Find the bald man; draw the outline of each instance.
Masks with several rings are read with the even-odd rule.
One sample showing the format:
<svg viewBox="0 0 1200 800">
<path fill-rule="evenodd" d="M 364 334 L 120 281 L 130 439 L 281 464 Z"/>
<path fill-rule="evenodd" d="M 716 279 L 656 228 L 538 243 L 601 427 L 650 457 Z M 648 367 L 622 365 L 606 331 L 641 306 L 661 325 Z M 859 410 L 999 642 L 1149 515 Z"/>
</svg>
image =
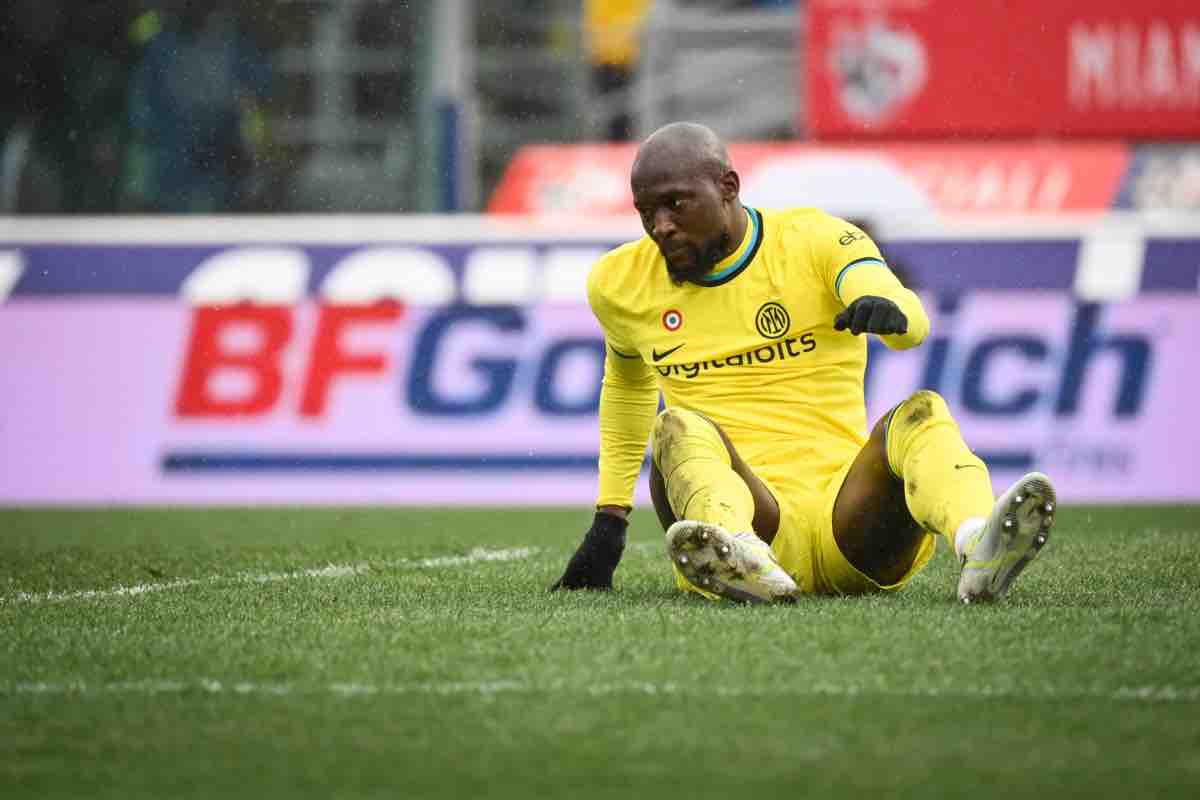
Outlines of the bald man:
<svg viewBox="0 0 1200 800">
<path fill-rule="evenodd" d="M 1054 519 L 1055 493 L 1047 476 L 1032 472 L 994 499 L 987 467 L 965 444 L 944 400 L 932 391 L 919 391 L 891 410 L 868 431 L 863 389 L 868 334 L 895 350 L 919 346 L 930 330 L 920 299 L 896 280 L 873 241 L 858 227 L 816 209 L 761 210 L 740 203 L 740 181 L 719 138 L 708 127 L 676 122 L 655 132 L 640 145 L 631 173 L 632 196 L 646 235 L 603 256 L 588 276 L 588 301 L 605 334 L 607 352 L 600 405 L 600 485 L 594 521 L 554 589 L 609 589 L 624 547 L 627 519 L 648 439 L 652 455 L 650 490 L 678 588 L 712 599 L 775 603 L 806 594 L 860 594 L 900 589 L 927 563 L 943 537 L 962 564 L 956 593 L 964 604 L 999 598 L 1046 543 Z"/>
</svg>

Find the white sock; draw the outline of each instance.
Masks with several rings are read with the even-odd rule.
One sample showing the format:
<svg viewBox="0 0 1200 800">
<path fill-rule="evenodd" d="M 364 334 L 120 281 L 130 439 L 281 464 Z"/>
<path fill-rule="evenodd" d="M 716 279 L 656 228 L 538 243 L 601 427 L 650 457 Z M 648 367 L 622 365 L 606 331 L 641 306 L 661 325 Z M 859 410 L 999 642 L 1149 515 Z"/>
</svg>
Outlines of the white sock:
<svg viewBox="0 0 1200 800">
<path fill-rule="evenodd" d="M 966 546 L 970 539 L 986 522 L 986 518 L 982 517 L 973 517 L 967 519 L 961 524 L 956 532 L 954 540 L 955 551 L 957 555 L 962 555 Z"/>
</svg>

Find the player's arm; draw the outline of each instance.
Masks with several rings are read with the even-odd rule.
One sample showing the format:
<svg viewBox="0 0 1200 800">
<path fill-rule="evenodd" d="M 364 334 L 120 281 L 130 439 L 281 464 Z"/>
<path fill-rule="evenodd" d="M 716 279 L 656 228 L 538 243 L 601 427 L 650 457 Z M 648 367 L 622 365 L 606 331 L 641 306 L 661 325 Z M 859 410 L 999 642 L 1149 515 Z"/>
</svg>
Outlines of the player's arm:
<svg viewBox="0 0 1200 800">
<path fill-rule="evenodd" d="M 600 440 L 598 509 L 609 510 L 619 509 L 620 516 L 632 508 L 634 488 L 641 471 L 647 444 L 658 406 L 658 390 L 653 371 L 637 353 L 626 353 L 609 343 L 606 347 L 605 372 L 600 394 L 599 423 Z"/>
<path fill-rule="evenodd" d="M 600 478 L 596 512 L 591 526 L 553 589 L 611 589 L 613 575 L 623 553 L 627 524 L 627 512 L 632 509 L 634 488 L 641 469 L 648 440 L 657 409 L 658 393 L 652 370 L 637 354 L 626 354 L 607 343 L 604 377 L 601 390 L 599 414 L 600 445 L 599 466 Z"/>
<path fill-rule="evenodd" d="M 815 261 L 823 266 L 828 285 L 844 308 L 834 319 L 834 329 L 847 331 L 854 335 L 873 332 L 891 349 L 906 349 L 919 345 L 930 332 L 929 320 L 917 295 L 902 285 L 886 264 L 877 246 L 861 229 L 834 217 L 827 217 L 817 232 Z"/>
<path fill-rule="evenodd" d="M 658 406 L 658 391 L 653 371 L 633 348 L 613 343 L 610 338 L 606 343 L 605 371 L 601 389 L 599 415 L 600 450 L 599 459 L 599 492 L 592 524 L 561 577 L 551 589 L 611 589 L 613 574 L 623 553 L 628 511 L 632 509 L 634 489 L 641 470 L 647 444 Z M 603 306 L 598 298 L 593 298 L 593 308 L 603 325 L 604 317 Z"/>
</svg>

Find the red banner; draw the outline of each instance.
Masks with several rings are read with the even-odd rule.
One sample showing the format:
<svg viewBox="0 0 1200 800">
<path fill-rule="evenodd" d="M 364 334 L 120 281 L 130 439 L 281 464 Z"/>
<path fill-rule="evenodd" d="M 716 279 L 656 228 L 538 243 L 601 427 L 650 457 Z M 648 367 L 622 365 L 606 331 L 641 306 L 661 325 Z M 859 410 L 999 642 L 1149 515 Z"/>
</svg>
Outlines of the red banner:
<svg viewBox="0 0 1200 800">
<path fill-rule="evenodd" d="M 1090 136 L 1156 138 L 1200 137 L 1200 3 L 1183 0 L 1092 0 L 1082 3 L 1011 0 L 809 0 L 805 79 L 808 89 L 806 126 L 818 137 L 875 136 Z"/>
<path fill-rule="evenodd" d="M 742 180 L 742 197 L 748 203 L 770 207 L 812 205 L 846 217 L 863 217 L 883 213 L 938 216 L 945 214 L 1024 214 L 1101 211 L 1113 206 L 1130 158 L 1128 147 L 1114 143 L 1062 144 L 931 144 L 819 146 L 793 143 L 734 143 L 729 146 L 731 159 Z M 636 145 L 527 146 L 513 159 L 489 203 L 488 212 L 536 214 L 633 214 L 628 175 Z"/>
</svg>

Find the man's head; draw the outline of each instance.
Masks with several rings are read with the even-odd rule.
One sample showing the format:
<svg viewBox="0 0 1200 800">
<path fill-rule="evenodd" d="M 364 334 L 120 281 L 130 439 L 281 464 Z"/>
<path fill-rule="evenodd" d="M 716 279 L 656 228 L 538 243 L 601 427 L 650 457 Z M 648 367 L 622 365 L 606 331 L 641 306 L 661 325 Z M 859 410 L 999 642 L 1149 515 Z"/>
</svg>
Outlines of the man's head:
<svg viewBox="0 0 1200 800">
<path fill-rule="evenodd" d="M 695 123 L 681 122 L 667 125 L 654 132 L 640 146 L 631 171 L 631 186 L 635 205 L 647 233 L 658 246 L 666 261 L 668 271 L 676 283 L 700 278 L 737 247 L 745 230 L 746 220 L 739 198 L 740 179 L 731 166 L 724 145 L 711 129 Z"/>
</svg>

